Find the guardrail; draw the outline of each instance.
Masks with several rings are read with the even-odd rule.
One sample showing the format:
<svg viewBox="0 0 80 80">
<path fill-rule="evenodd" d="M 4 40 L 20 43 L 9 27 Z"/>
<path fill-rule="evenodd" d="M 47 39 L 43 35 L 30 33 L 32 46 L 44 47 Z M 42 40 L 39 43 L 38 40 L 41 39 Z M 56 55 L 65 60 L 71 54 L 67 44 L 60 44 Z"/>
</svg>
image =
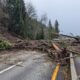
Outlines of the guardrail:
<svg viewBox="0 0 80 80">
<path fill-rule="evenodd" d="M 78 80 L 78 78 L 75 66 L 74 59 L 72 58 L 70 58 L 70 63 L 71 75 L 72 80 Z M 70 57 L 73 57 L 73 54 L 71 52 Z"/>
</svg>

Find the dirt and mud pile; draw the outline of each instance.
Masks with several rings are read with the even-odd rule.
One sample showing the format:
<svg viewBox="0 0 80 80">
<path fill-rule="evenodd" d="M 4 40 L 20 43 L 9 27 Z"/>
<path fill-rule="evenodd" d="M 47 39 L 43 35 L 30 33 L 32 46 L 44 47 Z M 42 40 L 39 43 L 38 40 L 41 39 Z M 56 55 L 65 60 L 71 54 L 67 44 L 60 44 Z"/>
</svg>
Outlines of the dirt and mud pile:
<svg viewBox="0 0 80 80">
<path fill-rule="evenodd" d="M 38 50 L 43 52 L 47 52 L 50 57 L 54 58 L 55 56 L 54 52 L 55 53 L 56 52 L 52 45 L 52 42 L 47 40 L 36 40 L 30 41 L 32 40 L 28 41 L 20 41 L 22 40 L 18 41 L 14 44 L 12 48 L 15 49 L 20 49 L 33 50 L 31 51 Z"/>
<path fill-rule="evenodd" d="M 20 49 L 33 49 L 31 50 L 38 49 L 43 50 L 50 49 L 52 47 L 51 42 L 51 41 L 40 40 L 38 41 L 39 40 L 36 40 L 32 41 L 18 41 L 14 44 L 13 48 Z"/>
</svg>

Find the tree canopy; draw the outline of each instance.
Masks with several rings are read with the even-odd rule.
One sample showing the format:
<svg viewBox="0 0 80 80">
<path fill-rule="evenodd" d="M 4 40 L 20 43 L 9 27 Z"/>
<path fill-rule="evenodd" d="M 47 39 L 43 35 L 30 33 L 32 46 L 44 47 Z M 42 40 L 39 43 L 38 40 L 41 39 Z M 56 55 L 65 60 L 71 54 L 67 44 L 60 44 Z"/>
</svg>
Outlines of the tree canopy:
<svg viewBox="0 0 80 80">
<path fill-rule="evenodd" d="M 7 6 L 2 9 L 6 8 L 5 9 L 6 14 L 8 14 L 8 24 L 9 22 L 7 29 L 8 27 L 8 31 L 12 33 L 16 34 L 24 38 L 29 39 L 39 39 L 37 40 L 42 39 L 52 39 L 54 38 L 54 34 L 52 33 L 56 32 L 59 33 L 59 24 L 57 20 L 55 22 L 54 27 L 51 20 L 49 20 L 49 22 L 47 16 L 48 15 L 43 14 L 40 20 L 39 19 L 37 15 L 36 11 L 33 5 L 31 4 L 33 3 L 27 3 L 25 7 L 25 5 L 24 0 L 6 0 L 6 5 L 4 6 Z M 2 4 L 1 2 L 0 4 Z M 46 22 L 48 21 L 48 23 Z"/>
</svg>

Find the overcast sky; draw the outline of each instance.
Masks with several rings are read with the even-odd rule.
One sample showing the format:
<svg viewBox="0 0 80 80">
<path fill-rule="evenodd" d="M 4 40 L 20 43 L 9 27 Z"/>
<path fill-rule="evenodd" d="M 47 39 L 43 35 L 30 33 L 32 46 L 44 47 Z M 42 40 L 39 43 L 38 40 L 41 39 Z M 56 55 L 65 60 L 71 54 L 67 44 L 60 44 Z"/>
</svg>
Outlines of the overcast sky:
<svg viewBox="0 0 80 80">
<path fill-rule="evenodd" d="M 53 22 L 57 19 L 59 23 L 61 32 L 65 33 L 66 34 L 73 33 L 77 35 L 77 34 L 80 35 L 80 0 L 25 0 L 25 2 L 30 1 L 31 1 L 35 8 L 37 12 L 38 16 L 40 16 L 45 13 L 46 13 L 49 19 L 51 19 L 53 24 L 55 23 Z"/>
</svg>

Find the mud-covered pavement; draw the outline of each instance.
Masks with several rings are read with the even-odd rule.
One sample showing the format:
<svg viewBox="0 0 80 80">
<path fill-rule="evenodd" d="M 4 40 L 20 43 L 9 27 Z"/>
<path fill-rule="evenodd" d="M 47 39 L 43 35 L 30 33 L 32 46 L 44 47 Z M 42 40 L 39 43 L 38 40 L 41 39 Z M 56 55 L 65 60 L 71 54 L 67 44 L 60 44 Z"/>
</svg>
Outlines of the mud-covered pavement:
<svg viewBox="0 0 80 80">
<path fill-rule="evenodd" d="M 13 58 L 10 59 L 14 60 L 12 59 L 19 59 L 17 60 L 16 61 L 20 60 L 18 61 L 23 61 L 23 63 L 19 65 L 18 65 L 11 69 L 1 74 L 0 75 L 0 80 L 51 80 L 51 76 L 54 68 L 55 68 L 55 64 L 54 66 L 53 63 L 48 59 L 46 54 L 44 53 L 33 51 L 29 51 L 21 50 L 23 51 L 18 51 L 18 54 L 16 54 L 17 56 Z M 18 57 L 19 54 L 20 57 Z M 24 55 L 21 55 L 22 54 Z"/>
</svg>

